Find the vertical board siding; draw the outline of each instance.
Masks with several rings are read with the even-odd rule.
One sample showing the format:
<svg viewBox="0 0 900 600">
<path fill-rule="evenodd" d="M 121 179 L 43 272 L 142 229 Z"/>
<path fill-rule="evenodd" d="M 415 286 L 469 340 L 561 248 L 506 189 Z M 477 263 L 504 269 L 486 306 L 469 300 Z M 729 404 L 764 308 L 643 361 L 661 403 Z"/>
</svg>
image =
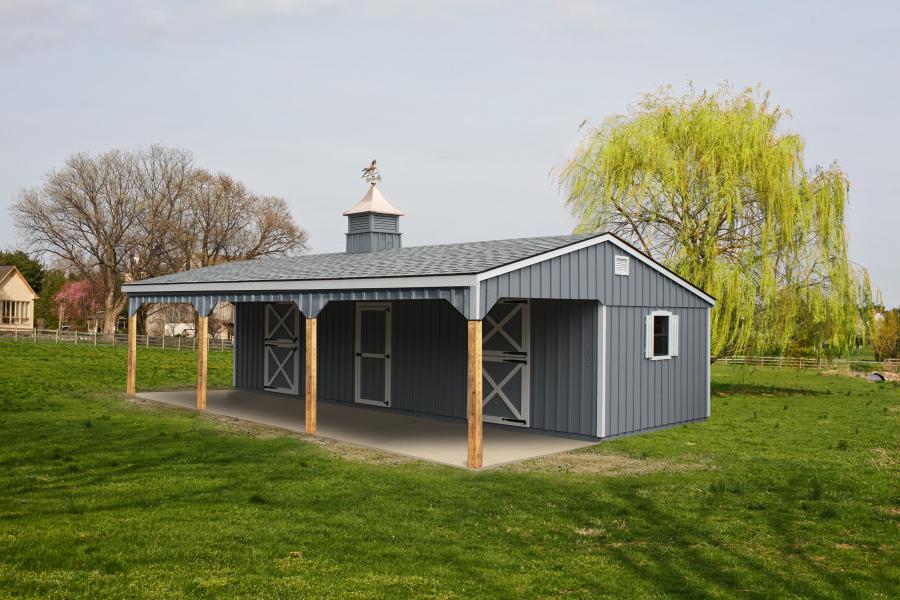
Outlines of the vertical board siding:
<svg viewBox="0 0 900 600">
<path fill-rule="evenodd" d="M 625 253 L 611 243 L 604 242 L 572 253 L 562 255 L 524 268 L 483 280 L 480 285 L 480 304 L 481 316 L 487 313 L 496 301 L 503 297 L 558 299 L 593 299 L 612 306 L 653 306 L 706 308 L 707 302 L 681 285 L 634 258 L 630 256 L 630 274 L 626 276 L 613 275 L 613 263 L 615 255 Z"/>
<path fill-rule="evenodd" d="M 707 308 L 679 308 L 665 307 L 680 316 L 679 355 L 671 359 L 654 361 L 644 357 L 644 337 L 645 317 L 654 307 L 629 307 L 607 306 L 607 381 L 606 386 L 608 435 L 617 435 L 706 417 L 706 384 L 709 373 L 709 361 L 706 352 Z"/>
<path fill-rule="evenodd" d="M 327 304 L 318 316 L 318 330 L 317 391 L 319 398 L 339 402 L 354 402 L 355 344 L 355 301 L 335 301 Z"/>
<path fill-rule="evenodd" d="M 572 301 L 532 300 L 531 305 L 531 428 L 549 431 L 596 436 L 597 406 L 597 371 L 600 365 L 596 355 L 598 325 L 597 320 L 597 303 L 593 301 Z"/>
<path fill-rule="evenodd" d="M 234 387 L 256 390 L 263 390 L 263 367 L 264 349 L 263 344 L 265 303 L 240 302 L 234 304 L 235 335 Z"/>
<path fill-rule="evenodd" d="M 466 418 L 466 379 L 467 339 L 466 320 L 445 301 L 402 301 L 392 303 L 392 405 L 399 409 L 457 418 Z"/>
<path fill-rule="evenodd" d="M 401 248 L 401 234 L 394 232 L 370 231 L 364 231 L 346 234 L 346 251 L 351 254 L 373 252 L 386 249 Z"/>
</svg>

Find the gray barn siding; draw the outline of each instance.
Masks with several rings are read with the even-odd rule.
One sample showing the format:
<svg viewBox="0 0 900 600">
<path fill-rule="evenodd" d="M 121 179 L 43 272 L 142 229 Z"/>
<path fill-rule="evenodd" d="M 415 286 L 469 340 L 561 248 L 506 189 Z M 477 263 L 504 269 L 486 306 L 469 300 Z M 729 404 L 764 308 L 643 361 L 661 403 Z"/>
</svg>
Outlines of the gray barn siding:
<svg viewBox="0 0 900 600">
<path fill-rule="evenodd" d="M 264 373 L 263 364 L 263 341 L 264 315 L 265 303 L 236 303 L 234 306 L 235 356 L 233 380 L 235 387 L 256 390 L 262 390 Z"/>
<path fill-rule="evenodd" d="M 538 301 L 531 305 L 531 428 L 549 431 L 596 435 L 596 302 Z M 392 405 L 397 409 L 461 419 L 466 417 L 466 320 L 446 301 L 394 301 L 392 305 Z M 352 403 L 354 390 L 355 302 L 330 302 L 318 317 L 318 385 L 320 399 Z M 264 303 L 237 303 L 236 308 L 236 340 L 235 387 L 263 390 L 263 349 Z M 301 331 L 299 396 L 303 397 L 304 360 L 304 338 Z"/>
<path fill-rule="evenodd" d="M 597 301 L 570 301 L 536 300 L 531 302 L 531 429 L 596 436 L 597 394 L 597 371 L 599 364 L 596 356 L 597 322 Z"/>
<path fill-rule="evenodd" d="M 480 317 L 487 313 L 497 300 L 504 297 L 589 300 L 598 300 L 604 304 L 612 306 L 653 306 L 706 308 L 707 302 L 692 292 L 631 256 L 629 276 L 614 276 L 613 267 L 614 256 L 626 254 L 608 241 L 482 281 L 480 289 Z"/>
<path fill-rule="evenodd" d="M 355 302 L 340 301 L 328 303 L 318 316 L 318 345 L 317 376 L 318 396 L 327 400 L 352 403 L 354 392 L 355 322 Z M 305 382 L 305 361 L 300 364 L 301 379 Z M 304 386 L 300 385 L 299 395 L 305 396 Z"/>
<path fill-rule="evenodd" d="M 467 335 L 465 319 L 447 303 L 442 301 L 424 301 L 420 302 L 393 302 L 392 307 L 392 406 L 399 409 L 457 418 L 466 418 L 466 391 Z"/>
<path fill-rule="evenodd" d="M 655 307 L 629 307 L 607 306 L 607 360 L 606 411 L 607 435 L 617 435 L 706 417 L 706 389 L 709 371 L 709 362 L 707 352 L 707 308 L 675 308 L 668 306 L 659 306 L 680 316 L 679 355 L 668 360 L 653 361 L 644 357 L 644 337 L 645 317 Z"/>
</svg>

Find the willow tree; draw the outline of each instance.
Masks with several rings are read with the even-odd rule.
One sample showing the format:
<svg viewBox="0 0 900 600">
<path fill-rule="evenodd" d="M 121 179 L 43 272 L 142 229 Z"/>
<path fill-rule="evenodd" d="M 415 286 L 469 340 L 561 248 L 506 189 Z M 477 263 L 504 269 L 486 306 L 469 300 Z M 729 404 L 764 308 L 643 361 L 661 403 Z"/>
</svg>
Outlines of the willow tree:
<svg viewBox="0 0 900 600">
<path fill-rule="evenodd" d="M 849 187 L 846 175 L 835 165 L 807 170 L 803 162 L 803 141 L 798 135 L 783 132 L 779 126 L 789 113 L 769 103 L 769 96 L 751 88 L 738 92 L 724 85 L 715 92 L 674 96 L 668 87 L 646 96 L 626 115 L 609 118 L 599 126 L 588 128 L 572 159 L 560 170 L 560 182 L 567 195 L 567 204 L 577 220 L 576 232 L 611 231 L 630 242 L 718 299 L 712 318 L 712 352 L 766 352 L 800 345 L 833 352 L 844 352 L 854 341 L 869 311 L 859 309 L 869 303 L 868 280 L 848 259 L 844 219 Z"/>
</svg>

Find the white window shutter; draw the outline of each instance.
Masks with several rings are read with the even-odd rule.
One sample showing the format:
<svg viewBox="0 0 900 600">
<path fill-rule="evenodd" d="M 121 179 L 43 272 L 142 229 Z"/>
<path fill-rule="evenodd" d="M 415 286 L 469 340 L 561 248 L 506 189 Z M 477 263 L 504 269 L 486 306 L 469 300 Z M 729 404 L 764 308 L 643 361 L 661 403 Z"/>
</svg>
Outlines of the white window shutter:
<svg viewBox="0 0 900 600">
<path fill-rule="evenodd" d="M 653 358 L 653 316 L 648 314 L 645 318 L 645 358 Z"/>
<path fill-rule="evenodd" d="M 679 315 L 671 315 L 669 318 L 669 356 L 678 356 L 679 342 Z"/>
</svg>

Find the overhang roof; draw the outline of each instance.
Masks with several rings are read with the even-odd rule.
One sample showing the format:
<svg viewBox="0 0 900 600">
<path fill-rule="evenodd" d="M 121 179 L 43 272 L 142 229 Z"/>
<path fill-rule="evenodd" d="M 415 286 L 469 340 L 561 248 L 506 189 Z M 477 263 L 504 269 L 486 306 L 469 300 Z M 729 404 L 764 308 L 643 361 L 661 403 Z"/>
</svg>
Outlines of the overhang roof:
<svg viewBox="0 0 900 600">
<path fill-rule="evenodd" d="M 714 306 L 716 299 L 611 233 L 595 233 L 485 241 L 389 249 L 368 253 L 336 253 L 260 259 L 216 265 L 125 284 L 122 289 L 130 295 L 282 291 L 402 288 L 456 288 L 476 286 L 481 281 L 604 242 L 608 242 Z"/>
<path fill-rule="evenodd" d="M 332 253 L 261 259 L 223 264 L 186 271 L 130 283 L 126 286 L 136 291 L 142 285 L 263 281 L 333 280 L 390 277 L 419 277 L 475 274 L 558 249 L 598 235 L 597 234 L 524 238 L 389 249 L 368 253 Z"/>
</svg>

